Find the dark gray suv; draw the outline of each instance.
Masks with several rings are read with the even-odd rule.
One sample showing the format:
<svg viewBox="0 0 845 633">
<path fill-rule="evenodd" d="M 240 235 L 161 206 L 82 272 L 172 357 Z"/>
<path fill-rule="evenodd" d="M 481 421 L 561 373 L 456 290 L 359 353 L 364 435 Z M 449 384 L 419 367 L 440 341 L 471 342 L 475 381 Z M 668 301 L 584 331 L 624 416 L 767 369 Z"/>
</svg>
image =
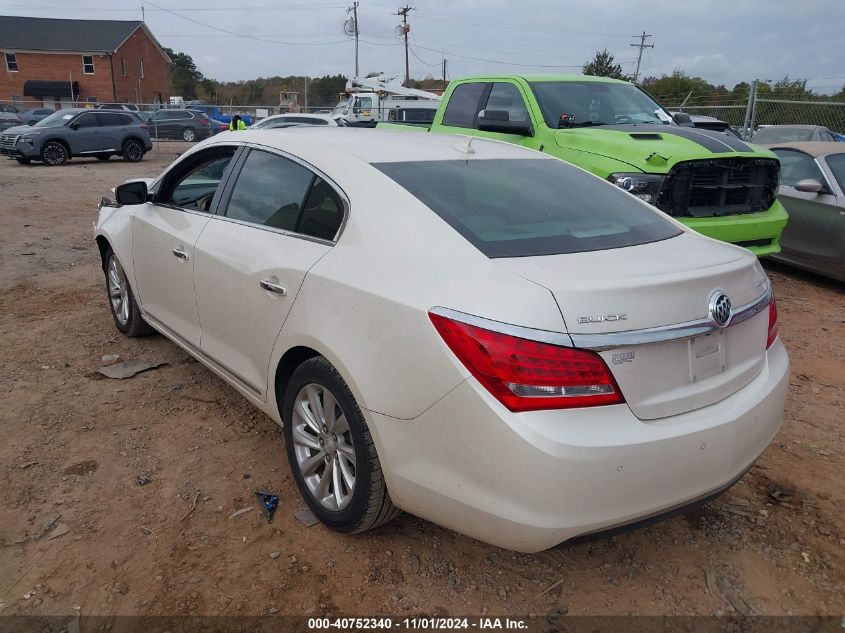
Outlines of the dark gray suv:
<svg viewBox="0 0 845 633">
<path fill-rule="evenodd" d="M 148 126 L 136 116 L 127 112 L 97 111 L 90 109 L 62 109 L 31 126 L 20 126 L 7 129 L 0 137 L 0 154 L 16 159 L 20 164 L 28 164 L 34 160 L 53 166 L 63 164 L 73 156 L 91 156 L 105 161 L 113 155 L 121 155 L 125 161 L 136 162 L 141 160 L 146 152 L 152 149 Z"/>
</svg>

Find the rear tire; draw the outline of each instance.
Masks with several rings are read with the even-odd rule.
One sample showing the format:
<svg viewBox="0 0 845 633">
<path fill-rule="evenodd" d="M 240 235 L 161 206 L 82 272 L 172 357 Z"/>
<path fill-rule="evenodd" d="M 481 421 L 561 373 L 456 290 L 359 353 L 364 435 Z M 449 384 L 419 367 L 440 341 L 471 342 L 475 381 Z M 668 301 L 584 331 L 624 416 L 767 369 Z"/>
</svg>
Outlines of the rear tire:
<svg viewBox="0 0 845 633">
<path fill-rule="evenodd" d="M 185 128 L 182 132 L 182 139 L 187 142 L 192 142 L 196 140 L 197 136 L 195 130 L 191 128 Z"/>
<path fill-rule="evenodd" d="M 60 166 L 67 162 L 69 155 L 67 148 L 60 142 L 56 141 L 49 141 L 42 147 L 41 154 L 42 161 L 46 164 L 52 166 Z"/>
<path fill-rule="evenodd" d="M 129 162 L 138 162 L 142 160 L 145 152 L 143 145 L 137 140 L 134 139 L 126 140 L 123 145 L 121 154 L 124 161 Z"/>
<path fill-rule="evenodd" d="M 324 357 L 316 357 L 306 361 L 295 370 L 285 390 L 282 409 L 286 454 L 299 491 L 316 517 L 329 528 L 344 533 L 356 533 L 372 529 L 393 519 L 402 512 L 392 504 L 370 430 L 348 386 L 334 367 Z"/>
<path fill-rule="evenodd" d="M 154 333 L 153 329 L 144 321 L 122 266 L 109 246 L 105 254 L 105 274 L 107 295 L 115 324 L 118 330 L 129 337 L 137 337 L 144 336 Z"/>
</svg>

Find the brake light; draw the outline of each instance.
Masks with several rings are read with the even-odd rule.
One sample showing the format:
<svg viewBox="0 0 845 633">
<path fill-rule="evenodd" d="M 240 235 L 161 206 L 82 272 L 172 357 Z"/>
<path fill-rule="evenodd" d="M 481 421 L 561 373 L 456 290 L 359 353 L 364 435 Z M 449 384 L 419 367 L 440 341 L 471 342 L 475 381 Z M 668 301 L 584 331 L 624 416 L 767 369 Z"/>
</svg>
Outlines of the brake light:
<svg viewBox="0 0 845 633">
<path fill-rule="evenodd" d="M 147 124 L 140 124 L 139 128 L 140 127 L 142 129 L 149 129 L 149 125 Z"/>
<path fill-rule="evenodd" d="M 592 351 L 563 347 L 516 337 L 460 322 L 430 312 L 429 316 L 434 326 L 449 348 L 480 383 L 508 409 L 515 412 L 597 406 L 622 403 L 624 399 L 612 375 L 602 358 Z"/>
<path fill-rule="evenodd" d="M 768 316 L 769 314 L 768 325 L 768 334 L 767 338 L 766 349 L 770 348 L 777 338 L 779 333 L 778 322 L 778 313 L 776 301 L 774 294 L 773 294 L 769 305 Z"/>
</svg>

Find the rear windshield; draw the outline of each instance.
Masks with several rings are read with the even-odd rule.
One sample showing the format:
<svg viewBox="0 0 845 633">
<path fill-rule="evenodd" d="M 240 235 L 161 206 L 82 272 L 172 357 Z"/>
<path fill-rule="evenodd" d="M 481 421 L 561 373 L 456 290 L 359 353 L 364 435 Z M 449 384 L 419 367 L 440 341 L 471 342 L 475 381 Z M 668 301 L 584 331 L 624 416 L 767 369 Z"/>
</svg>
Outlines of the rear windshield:
<svg viewBox="0 0 845 633">
<path fill-rule="evenodd" d="M 808 141 L 813 139 L 813 128 L 777 127 L 761 128 L 754 136 L 752 140 L 753 143 L 772 143 L 802 141 Z"/>
<path fill-rule="evenodd" d="M 629 194 L 562 161 L 551 159 L 488 159 L 380 163 L 372 165 L 418 198 L 484 254 L 491 258 L 548 255 L 591 251 L 632 246 L 667 239 L 680 234 L 681 230 Z"/>
</svg>

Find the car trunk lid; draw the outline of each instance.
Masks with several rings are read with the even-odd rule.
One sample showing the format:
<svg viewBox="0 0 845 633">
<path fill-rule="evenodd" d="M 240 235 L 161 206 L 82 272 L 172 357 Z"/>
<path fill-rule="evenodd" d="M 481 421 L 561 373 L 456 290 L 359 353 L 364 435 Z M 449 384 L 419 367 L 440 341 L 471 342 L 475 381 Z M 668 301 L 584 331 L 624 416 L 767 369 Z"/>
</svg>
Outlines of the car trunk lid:
<svg viewBox="0 0 845 633">
<path fill-rule="evenodd" d="M 687 234 L 660 242 L 613 250 L 535 257 L 496 259 L 497 263 L 511 272 L 549 289 L 556 299 L 568 331 L 577 346 L 597 348 L 612 371 L 632 411 L 642 419 L 651 420 L 674 415 L 712 404 L 734 393 L 754 378 L 764 364 L 768 321 L 766 310 L 714 332 L 686 338 L 639 343 L 666 336 L 663 328 L 707 320 L 710 300 L 719 290 L 729 297 L 734 310 L 754 303 L 768 291 L 768 281 L 757 260 L 733 247 Z M 601 336 L 625 332 L 625 336 Z"/>
</svg>

